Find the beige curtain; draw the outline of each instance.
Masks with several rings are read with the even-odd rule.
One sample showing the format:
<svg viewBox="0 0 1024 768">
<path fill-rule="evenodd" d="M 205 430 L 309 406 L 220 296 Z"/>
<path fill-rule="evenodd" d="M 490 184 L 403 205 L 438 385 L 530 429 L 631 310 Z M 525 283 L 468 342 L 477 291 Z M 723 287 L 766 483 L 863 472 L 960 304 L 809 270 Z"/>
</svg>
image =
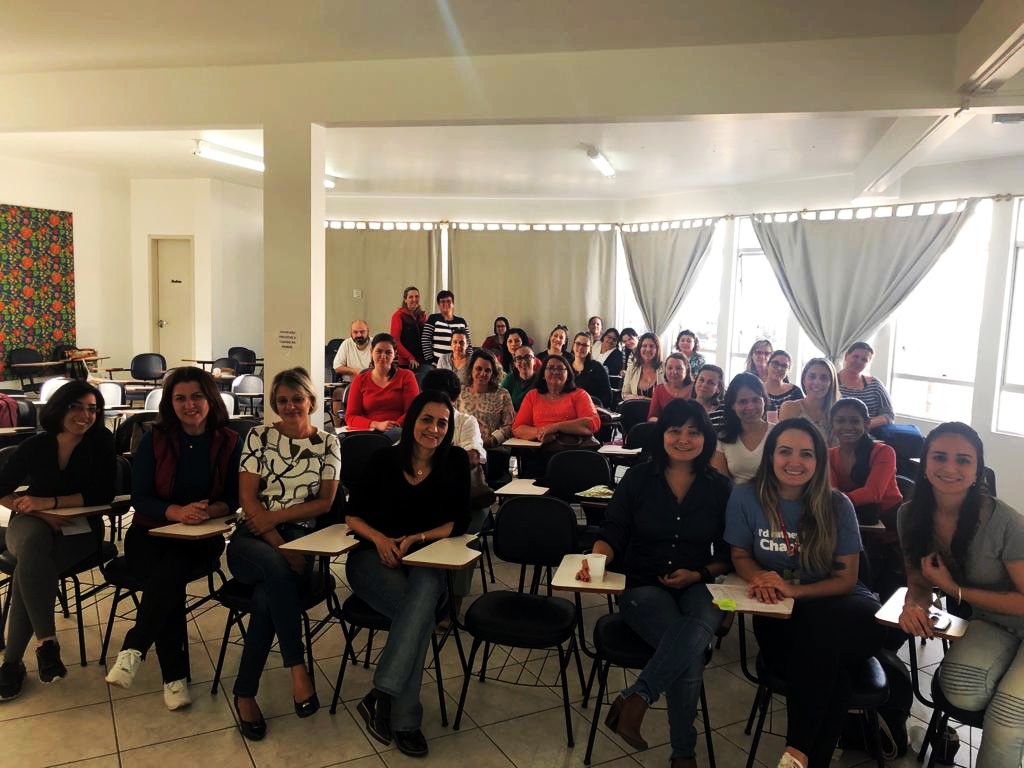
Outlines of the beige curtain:
<svg viewBox="0 0 1024 768">
<path fill-rule="evenodd" d="M 433 229 L 424 231 L 355 229 L 326 229 L 326 339 L 347 337 L 352 319 L 365 319 L 369 326 L 371 335 L 389 330 L 391 314 L 401 305 L 403 288 L 414 285 L 420 289 L 424 308 L 429 312 L 440 283 L 440 229 L 435 225 Z"/>
<path fill-rule="evenodd" d="M 668 330 L 668 326 L 694 282 L 714 232 L 714 222 L 709 220 L 702 225 L 644 232 L 623 230 L 622 235 L 629 275 L 636 299 L 647 327 L 661 336 Z"/>
<path fill-rule="evenodd" d="M 476 345 L 492 332 L 494 317 L 507 316 L 513 325 L 522 327 L 534 338 L 537 351 L 544 349 L 549 331 L 557 324 L 568 325 L 571 334 L 585 329 L 588 316 L 601 315 L 608 326 L 613 318 L 616 298 L 615 277 L 614 231 L 486 231 L 462 230 L 453 225 L 449 233 L 451 285 L 456 297 L 456 313 L 467 319 Z"/>
</svg>

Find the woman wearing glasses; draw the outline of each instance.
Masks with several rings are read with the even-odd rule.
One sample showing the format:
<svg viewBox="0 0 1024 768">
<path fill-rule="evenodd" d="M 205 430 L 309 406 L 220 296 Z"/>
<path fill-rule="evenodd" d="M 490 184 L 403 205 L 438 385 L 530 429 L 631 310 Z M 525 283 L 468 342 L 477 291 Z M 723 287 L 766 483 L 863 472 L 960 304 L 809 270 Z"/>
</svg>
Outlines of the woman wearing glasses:
<svg viewBox="0 0 1024 768">
<path fill-rule="evenodd" d="M 787 381 L 787 375 L 791 365 L 791 356 L 785 351 L 780 349 L 771 353 L 768 362 L 764 381 L 766 393 L 768 398 L 768 412 L 778 411 L 785 402 L 802 399 L 804 394 L 800 387 Z"/>
<path fill-rule="evenodd" d="M 576 386 L 582 389 L 603 406 L 610 407 L 611 403 L 611 389 L 607 371 L 602 364 L 592 359 L 591 354 L 592 343 L 590 334 L 584 332 L 576 333 L 573 342 L 573 357 L 572 366 L 575 378 Z"/>
<path fill-rule="evenodd" d="M 528 392 L 533 389 L 537 381 L 537 376 L 535 372 L 535 366 L 536 358 L 531 347 L 527 346 L 518 347 L 512 357 L 513 368 L 504 378 L 501 383 L 501 387 L 508 391 L 514 408 L 518 410 Z"/>
<path fill-rule="evenodd" d="M 592 358 L 606 367 L 609 376 L 617 376 L 621 375 L 624 365 L 623 353 L 619 347 L 619 331 L 614 328 L 608 328 L 601 336 L 599 349 L 592 350 Z"/>
<path fill-rule="evenodd" d="M 19 696 L 26 673 L 22 658 L 33 634 L 37 640 L 36 655 L 40 682 L 50 683 L 67 675 L 55 634 L 54 605 L 60 572 L 97 553 L 97 537 L 102 535 L 102 517 L 88 519 L 93 534 L 62 535 L 61 528 L 69 521 L 46 513 L 64 507 L 106 504 L 114 497 L 115 459 L 112 434 L 103 426 L 103 397 L 97 389 L 83 381 L 74 380 L 57 390 L 42 409 L 40 419 L 44 431 L 21 442 L 0 473 L 0 503 L 13 511 L 6 533 L 6 547 L 18 561 L 8 589 L 10 602 L 7 642 L 0 672 L 0 701 Z M 27 482 L 28 492 L 16 498 L 14 489 Z"/>
<path fill-rule="evenodd" d="M 125 553 L 129 570 L 145 585 L 134 625 L 126 635 L 120 652 L 106 679 L 108 683 L 128 689 L 149 649 L 155 645 L 164 684 L 164 703 L 172 711 L 191 704 L 188 688 L 186 589 L 189 581 L 213 571 L 224 548 L 223 537 L 198 540 L 182 540 L 149 535 L 151 529 L 172 523 L 198 524 L 208 519 L 233 514 L 238 506 L 238 468 L 242 444 L 236 432 L 227 426 L 228 414 L 212 375 L 196 367 L 179 367 L 166 377 L 158 422 L 142 439 L 132 465 L 132 503 L 136 513 L 125 537 Z"/>
</svg>

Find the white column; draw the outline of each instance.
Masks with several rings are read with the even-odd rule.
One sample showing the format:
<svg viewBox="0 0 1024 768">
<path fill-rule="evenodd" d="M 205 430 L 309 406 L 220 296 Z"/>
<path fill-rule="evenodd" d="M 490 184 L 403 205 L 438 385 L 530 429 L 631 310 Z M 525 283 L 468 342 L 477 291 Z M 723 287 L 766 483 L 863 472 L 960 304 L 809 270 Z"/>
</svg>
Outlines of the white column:
<svg viewBox="0 0 1024 768">
<path fill-rule="evenodd" d="M 263 133 L 266 170 L 264 176 L 264 340 L 262 352 L 265 362 L 264 373 L 268 399 L 266 410 L 268 421 L 272 415 L 269 405 L 269 389 L 272 378 L 280 370 L 301 365 L 309 371 L 318 395 L 318 411 L 322 411 L 323 360 L 325 317 L 325 196 L 323 184 L 325 161 L 325 127 L 296 121 L 265 124 Z"/>
</svg>

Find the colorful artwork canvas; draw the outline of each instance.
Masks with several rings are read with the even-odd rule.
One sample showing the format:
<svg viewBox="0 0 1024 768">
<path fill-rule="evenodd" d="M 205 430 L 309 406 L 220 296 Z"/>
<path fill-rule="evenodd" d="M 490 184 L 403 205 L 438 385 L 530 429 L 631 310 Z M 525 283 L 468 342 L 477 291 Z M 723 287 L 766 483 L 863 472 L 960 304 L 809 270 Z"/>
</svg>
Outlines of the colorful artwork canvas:
<svg viewBox="0 0 1024 768">
<path fill-rule="evenodd" d="M 75 345 L 75 313 L 73 224 L 71 212 L 6 205 L 0 205 L 0 361 L 6 360 L 6 352 L 18 348 L 35 348 L 48 360 L 57 345 Z"/>
</svg>

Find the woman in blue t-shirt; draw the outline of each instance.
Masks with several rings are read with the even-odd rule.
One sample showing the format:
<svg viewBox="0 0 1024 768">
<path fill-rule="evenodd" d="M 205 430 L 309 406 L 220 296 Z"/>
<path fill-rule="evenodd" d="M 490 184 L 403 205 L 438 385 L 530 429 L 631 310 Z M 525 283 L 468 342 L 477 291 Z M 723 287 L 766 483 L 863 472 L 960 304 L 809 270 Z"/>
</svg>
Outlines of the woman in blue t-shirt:
<svg viewBox="0 0 1024 768">
<path fill-rule="evenodd" d="M 786 746 L 779 768 L 827 768 L 841 730 L 851 687 L 849 667 L 881 650 L 884 629 L 873 620 L 880 604 L 857 578 L 861 545 L 857 519 L 849 499 L 830 488 L 827 449 L 820 432 L 806 419 L 790 419 L 777 424 L 766 440 L 760 466 L 752 483 L 735 487 L 728 504 L 725 536 L 737 574 L 748 582 L 750 596 L 768 604 L 793 597 L 795 604 L 791 621 L 754 617 L 754 629 L 765 663 L 786 679 L 788 718 Z"/>
</svg>

